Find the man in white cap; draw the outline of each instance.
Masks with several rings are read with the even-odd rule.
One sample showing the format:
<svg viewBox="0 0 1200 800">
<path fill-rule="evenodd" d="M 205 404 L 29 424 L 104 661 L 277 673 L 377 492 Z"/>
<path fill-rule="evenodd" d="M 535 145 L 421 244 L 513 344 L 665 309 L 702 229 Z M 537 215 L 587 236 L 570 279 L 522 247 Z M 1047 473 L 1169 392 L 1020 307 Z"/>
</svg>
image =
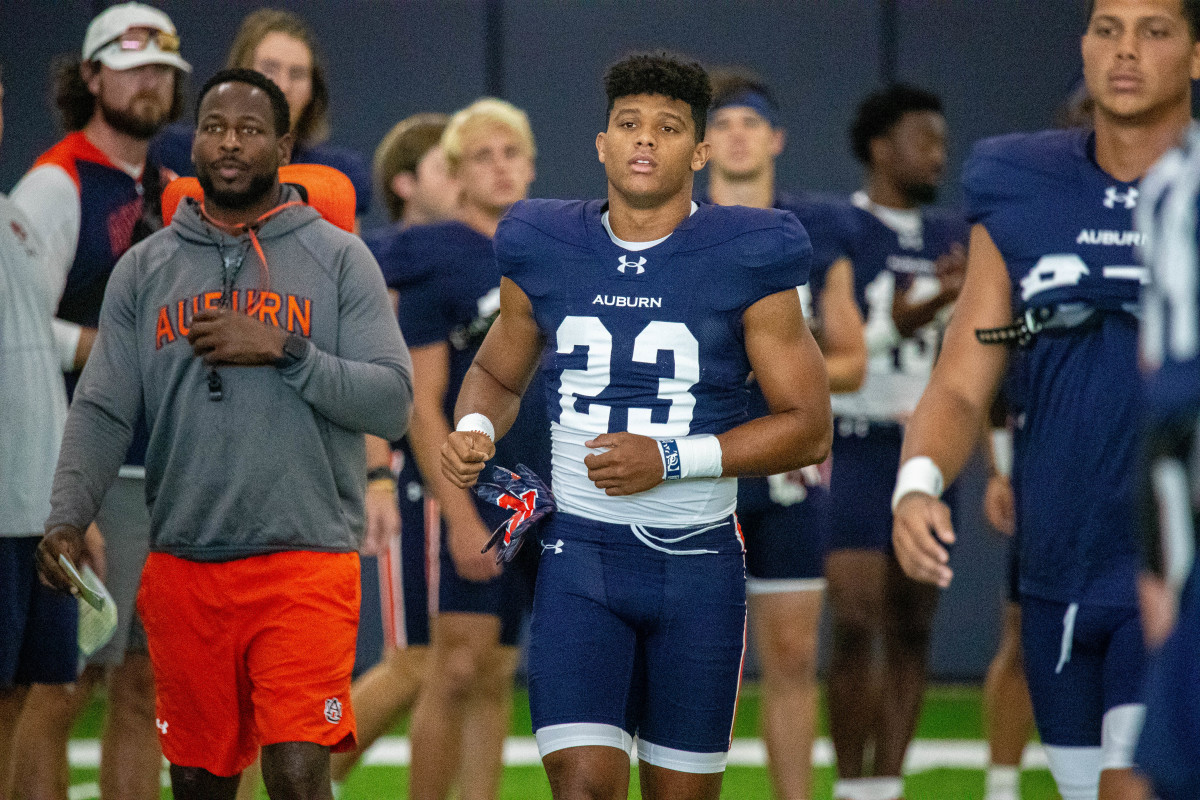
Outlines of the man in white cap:
<svg viewBox="0 0 1200 800">
<path fill-rule="evenodd" d="M 24 212 L 46 252 L 49 272 L 60 277 L 55 339 L 70 396 L 94 340 L 105 288 L 115 263 L 131 245 L 161 226 L 160 191 L 171 176 L 146 159 L 150 140 L 163 126 L 178 117 L 183 104 L 183 76 L 192 68 L 179 54 L 179 37 L 168 15 L 147 5 L 131 2 L 111 7 L 91 20 L 79 58 L 66 58 L 55 67 L 55 99 L 67 136 L 40 157 L 12 192 L 11 200 Z M 103 739 L 100 779 L 101 797 L 158 798 L 161 758 L 155 726 L 154 689 L 144 634 L 134 612 L 134 600 L 150 537 L 144 483 L 145 428 L 140 423 L 120 476 L 106 496 L 89 539 L 88 558 L 105 580 L 118 607 L 119 627 L 111 643 L 91 656 L 76 684 L 33 684 L 13 740 L 13 763 L 20 765 L 14 796 L 66 797 L 66 745 L 72 723 L 99 681 L 107 675 L 109 709 Z"/>
</svg>

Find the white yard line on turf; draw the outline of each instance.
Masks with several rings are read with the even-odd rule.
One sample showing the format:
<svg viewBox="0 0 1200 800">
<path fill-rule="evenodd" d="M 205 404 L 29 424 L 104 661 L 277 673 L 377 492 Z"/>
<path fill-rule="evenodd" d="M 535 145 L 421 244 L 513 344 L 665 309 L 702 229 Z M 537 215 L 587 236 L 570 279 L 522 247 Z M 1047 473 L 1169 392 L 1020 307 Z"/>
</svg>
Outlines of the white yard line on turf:
<svg viewBox="0 0 1200 800">
<path fill-rule="evenodd" d="M 938 768 L 965 769 L 985 769 L 987 762 L 987 746 L 983 740 L 918 739 L 910 746 L 905 763 L 905 773 L 917 773 Z M 407 737 L 384 737 L 368 750 L 364 757 L 364 764 L 379 766 L 407 766 L 410 759 L 410 746 Z M 766 749 L 761 739 L 735 739 L 729 755 L 729 766 L 763 767 L 766 763 Z M 505 766 L 535 766 L 540 763 L 535 740 L 531 737 L 508 737 L 504 750 Z M 96 768 L 99 763 L 100 749 L 97 739 L 71 740 L 69 747 L 69 758 L 72 766 Z M 834 759 L 832 744 L 826 737 L 815 742 L 813 763 L 817 767 L 832 766 Z M 1048 765 L 1041 745 L 1029 744 L 1024 752 L 1023 767 L 1045 769 Z M 74 794 L 76 788 L 82 792 L 93 783 L 72 788 L 71 800 L 84 800 L 96 794 Z"/>
</svg>

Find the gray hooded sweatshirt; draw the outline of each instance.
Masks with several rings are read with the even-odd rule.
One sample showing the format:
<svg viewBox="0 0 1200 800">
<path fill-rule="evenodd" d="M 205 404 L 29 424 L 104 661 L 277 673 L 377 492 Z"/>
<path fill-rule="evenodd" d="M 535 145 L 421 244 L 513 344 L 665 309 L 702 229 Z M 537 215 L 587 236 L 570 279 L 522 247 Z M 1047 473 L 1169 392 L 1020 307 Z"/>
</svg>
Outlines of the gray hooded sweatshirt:
<svg viewBox="0 0 1200 800">
<path fill-rule="evenodd" d="M 137 416 L 144 410 L 150 434 L 146 465 L 146 498 L 152 521 L 151 550 L 197 561 L 223 561 L 282 551 L 356 551 L 364 520 L 365 458 L 363 432 L 395 441 L 405 432 L 412 404 L 411 363 L 378 266 L 363 241 L 324 220 L 307 205 L 288 207 L 268 218 L 256 232 L 269 268 L 266 272 L 247 234 L 236 238 L 204 221 L 194 200 L 183 201 L 170 226 L 131 248 L 116 265 L 106 290 L 97 339 L 71 405 L 54 481 L 47 529 L 65 523 L 82 528 L 92 521 L 123 460 Z M 257 308 L 256 317 L 309 339 L 306 357 L 287 368 L 220 366 L 223 399 L 210 400 L 207 368 L 185 338 L 194 312 L 219 305 L 228 279 L 228 300 L 235 311 Z M 284 201 L 300 199 L 296 189 L 285 186 Z"/>
</svg>

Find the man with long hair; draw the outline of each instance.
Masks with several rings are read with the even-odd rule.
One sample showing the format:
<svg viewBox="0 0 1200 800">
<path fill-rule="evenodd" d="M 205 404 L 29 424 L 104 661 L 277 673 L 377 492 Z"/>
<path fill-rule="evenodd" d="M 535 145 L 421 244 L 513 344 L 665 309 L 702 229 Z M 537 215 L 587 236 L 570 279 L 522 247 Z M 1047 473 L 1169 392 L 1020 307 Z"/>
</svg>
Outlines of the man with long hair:
<svg viewBox="0 0 1200 800">
<path fill-rule="evenodd" d="M 179 38 L 170 19 L 160 11 L 137 3 L 124 3 L 99 14 L 88 26 L 80 58 L 66 58 L 57 65 L 55 97 L 68 136 L 40 157 L 12 193 L 12 201 L 23 210 L 45 245 L 52 270 L 67 277 L 57 312 L 56 338 L 70 396 L 95 338 L 105 286 L 118 259 L 136 242 L 161 226 L 159 196 L 170 175 L 147 156 L 150 139 L 182 110 L 183 77 L 191 69 L 179 54 Z M 134 598 L 150 538 L 144 479 L 145 430 L 140 423 L 120 476 L 104 500 L 89 538 L 88 556 L 95 565 L 106 564 L 106 582 L 116 601 L 120 624 L 112 642 L 92 656 L 77 685 L 33 685 L 15 737 L 14 760 L 21 765 L 17 794 L 65 797 L 66 746 L 72 722 L 101 680 L 107 679 L 109 709 L 103 738 L 100 787 L 105 797 L 158 797 L 160 756 L 154 729 L 154 691 L 144 634 L 134 610 Z"/>
</svg>

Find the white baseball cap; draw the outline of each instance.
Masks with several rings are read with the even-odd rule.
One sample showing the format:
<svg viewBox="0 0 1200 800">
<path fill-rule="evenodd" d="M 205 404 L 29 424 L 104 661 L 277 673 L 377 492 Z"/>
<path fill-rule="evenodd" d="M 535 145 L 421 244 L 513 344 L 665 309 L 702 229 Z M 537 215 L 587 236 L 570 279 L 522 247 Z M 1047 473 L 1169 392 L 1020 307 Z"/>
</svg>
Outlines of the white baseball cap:
<svg viewBox="0 0 1200 800">
<path fill-rule="evenodd" d="M 82 50 L 82 60 L 87 61 L 98 61 L 113 70 L 125 70 L 149 64 L 165 64 L 189 73 L 192 67 L 178 54 L 178 40 L 175 26 L 164 12 L 145 4 L 134 2 L 127 2 L 110 7 L 95 17 L 88 26 Z M 123 48 L 119 39 L 131 29 L 148 29 L 161 32 L 174 40 L 174 47 L 164 48 L 160 37 L 149 36 L 143 45 L 134 49 Z"/>
</svg>

